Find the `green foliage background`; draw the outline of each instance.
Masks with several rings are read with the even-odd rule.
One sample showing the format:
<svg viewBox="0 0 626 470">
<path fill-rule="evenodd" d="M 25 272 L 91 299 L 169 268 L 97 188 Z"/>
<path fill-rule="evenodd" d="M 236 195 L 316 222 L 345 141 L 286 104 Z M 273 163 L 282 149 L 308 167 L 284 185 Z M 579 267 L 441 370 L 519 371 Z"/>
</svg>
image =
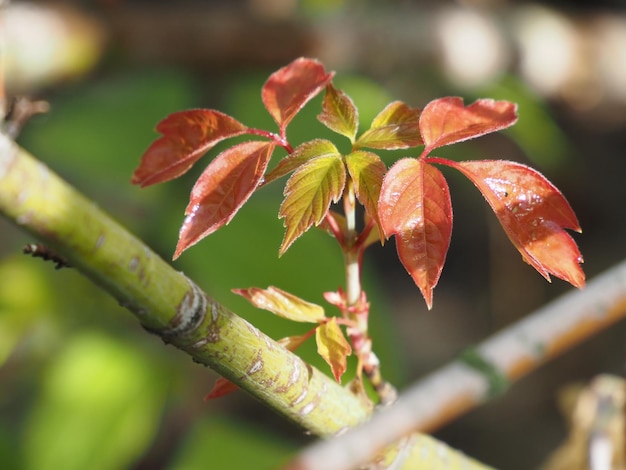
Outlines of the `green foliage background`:
<svg viewBox="0 0 626 470">
<path fill-rule="evenodd" d="M 0 468 L 34 470 L 54 468 L 72 469 L 149 468 L 193 469 L 210 467 L 271 469 L 283 461 L 309 437 L 274 416 L 241 392 L 209 403 L 203 401 L 217 375 L 191 362 L 188 357 L 147 334 L 130 314 L 71 269 L 54 270 L 52 265 L 18 254 L 23 244 L 34 241 L 0 220 Z M 168 113 L 194 107 L 212 107 L 227 112 L 248 125 L 276 129 L 261 104 L 260 87 L 272 70 L 239 70 L 206 84 L 174 68 L 100 72 L 100 77 L 58 89 L 50 99 L 52 112 L 31 120 L 18 141 L 133 231 L 166 259 L 171 259 L 191 186 L 209 160 L 232 142 L 222 143 L 179 180 L 142 190 L 129 184 L 130 177 L 142 153 L 157 136 L 152 128 Z M 277 217 L 284 179 L 258 191 L 230 224 L 186 252 L 175 264 L 210 294 L 274 338 L 305 332 L 306 325 L 292 324 L 251 307 L 247 302 L 229 291 L 234 288 L 277 286 L 323 306 L 322 292 L 334 290 L 343 284 L 342 254 L 328 235 L 315 229 L 301 237 L 280 260 L 277 255 L 284 228 Z M 566 139 L 540 101 L 512 76 L 505 76 L 491 88 L 470 93 L 519 102 L 521 121 L 508 133 L 540 170 L 562 170 L 566 156 L 570 170 L 577 163 Z M 423 357 L 413 358 L 400 348 L 399 332 L 379 268 L 366 260 L 363 283 L 372 304 L 371 331 L 385 377 L 400 388 L 419 372 L 408 364 L 433 368 L 442 349 L 429 349 Z M 443 277 L 454 275 L 456 259 L 463 260 L 463 287 L 472 290 L 485 259 L 475 262 L 476 245 L 462 242 L 478 232 L 482 243 L 487 236 L 474 228 L 484 223 L 483 202 L 469 182 L 448 171 L 456 220 L 451 252 Z M 339 73 L 334 83 L 352 97 L 359 108 L 362 130 L 389 101 L 399 98 L 417 106 L 437 96 L 454 93 L 428 68 L 410 83 L 419 99 L 391 95 L 366 77 Z M 316 137 L 330 138 L 347 151 L 347 141 L 324 128 L 315 118 L 321 100 L 319 96 L 291 123 L 288 134 L 293 144 Z M 472 317 L 467 304 L 451 304 L 466 319 L 443 328 L 447 337 L 426 338 L 432 343 L 459 345 L 468 338 L 458 332 L 483 320 Z M 456 159 L 492 158 L 478 142 L 438 150 L 438 156 Z M 310 340 L 298 353 L 323 371 L 329 372 Z M 435 319 L 427 317 L 417 291 L 405 275 L 407 286 L 415 290 L 415 328 Z M 392 243 L 387 243 L 385 256 L 396 259 Z M 447 286 L 453 297 L 463 298 L 460 288 Z M 389 165 L 398 154 L 385 152 L 382 156 Z M 471 300 L 489 295 L 475 291 Z M 464 92 L 467 103 L 473 98 Z"/>
</svg>

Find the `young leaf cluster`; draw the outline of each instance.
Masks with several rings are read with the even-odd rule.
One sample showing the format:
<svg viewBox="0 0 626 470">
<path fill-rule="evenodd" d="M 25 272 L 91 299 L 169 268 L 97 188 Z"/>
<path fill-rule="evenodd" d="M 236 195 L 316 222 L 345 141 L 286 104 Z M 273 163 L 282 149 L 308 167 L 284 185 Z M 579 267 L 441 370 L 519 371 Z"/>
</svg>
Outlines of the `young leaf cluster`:
<svg viewBox="0 0 626 470">
<path fill-rule="evenodd" d="M 212 109 L 195 109 L 172 114 L 158 124 L 157 130 L 163 135 L 148 148 L 132 178 L 133 183 L 146 186 L 171 180 L 183 174 L 219 141 L 245 134 L 264 137 L 235 145 L 216 156 L 202 173 L 192 190 L 174 257 L 229 222 L 256 189 L 290 173 L 279 213 L 287 228 L 279 253 L 284 253 L 298 237 L 328 216 L 331 203 L 341 200 L 349 178 L 358 200 L 386 239 L 395 235 L 400 260 L 421 290 L 428 305 L 432 305 L 432 290 L 439 278 L 448 248 L 452 226 L 451 198 L 445 178 L 433 164 L 445 165 L 460 171 L 476 185 L 494 211 L 505 231 L 524 259 L 548 279 L 551 274 L 580 287 L 584 284 L 584 275 L 579 265 L 582 258 L 575 243 L 563 229 L 581 231 L 575 214 L 561 193 L 540 173 L 522 164 L 499 160 L 457 162 L 429 155 L 435 149 L 507 128 L 517 122 L 516 106 L 510 102 L 481 99 L 466 107 L 458 97 L 441 98 L 428 103 L 423 110 L 414 109 L 399 101 L 392 102 L 375 117 L 370 127 L 358 137 L 358 111 L 351 99 L 332 85 L 333 72 L 329 72 L 316 60 L 300 58 L 272 74 L 262 88 L 262 101 L 279 128 L 277 133 L 251 128 L 232 117 Z M 286 127 L 305 104 L 322 90 L 326 92 L 318 119 L 328 128 L 350 140 L 353 151 L 343 156 L 332 142 L 322 139 L 305 142 L 293 149 L 287 140 Z M 388 170 L 380 158 L 369 149 L 405 149 L 422 145 L 424 149 L 419 156 L 400 159 Z M 285 148 L 289 153 L 273 170 L 265 172 L 276 145 Z"/>
<path fill-rule="evenodd" d="M 562 193 L 540 173 L 522 164 L 505 160 L 454 161 L 431 155 L 435 149 L 508 128 L 517 122 L 516 104 L 481 98 L 467 107 L 459 97 L 446 97 L 433 100 L 420 110 L 398 101 L 388 104 L 373 120 L 369 128 L 359 134 L 358 110 L 350 97 L 332 84 L 333 74 L 315 59 L 299 58 L 271 75 L 263 86 L 261 95 L 264 106 L 277 125 L 276 131 L 251 128 L 232 117 L 212 109 L 194 109 L 171 114 L 156 126 L 161 135 L 146 151 L 132 178 L 133 183 L 146 186 L 167 181 L 182 175 L 217 143 L 234 136 L 249 135 L 255 139 L 233 145 L 212 159 L 192 188 L 174 257 L 228 223 L 257 188 L 288 175 L 278 216 L 284 220 L 285 234 L 279 249 L 281 255 L 305 232 L 314 226 L 320 226 L 335 236 L 345 253 L 356 257 L 359 263 L 363 250 L 374 241 L 395 237 L 398 256 L 431 309 L 434 289 L 439 280 L 451 239 L 453 216 L 450 192 L 445 177 L 435 165 L 449 166 L 469 178 L 483 195 L 522 258 L 549 281 L 551 274 L 581 288 L 584 284 L 581 255 L 573 239 L 564 229 L 580 231 L 578 220 Z M 317 322 L 316 335 L 319 350 L 338 379 L 345 369 L 345 356 L 351 352 L 336 321 L 326 317 L 319 306 L 303 308 L 303 301 L 275 288 L 257 290 L 253 289 L 237 291 L 255 305 L 292 320 Z M 318 120 L 332 131 L 349 140 L 351 146 L 350 153 L 342 154 L 331 140 L 316 139 L 292 146 L 287 137 L 287 127 L 297 113 L 315 96 L 325 90 Z M 423 147 L 420 153 L 399 159 L 388 169 L 375 151 Z M 365 227 L 358 233 L 351 218 L 354 198 L 364 207 Z M 276 147 L 283 147 L 288 154 L 268 172 L 268 165 Z M 344 202 L 344 215 L 331 210 L 331 204 Z M 287 341 L 289 347 L 299 344 L 297 340 Z"/>
</svg>

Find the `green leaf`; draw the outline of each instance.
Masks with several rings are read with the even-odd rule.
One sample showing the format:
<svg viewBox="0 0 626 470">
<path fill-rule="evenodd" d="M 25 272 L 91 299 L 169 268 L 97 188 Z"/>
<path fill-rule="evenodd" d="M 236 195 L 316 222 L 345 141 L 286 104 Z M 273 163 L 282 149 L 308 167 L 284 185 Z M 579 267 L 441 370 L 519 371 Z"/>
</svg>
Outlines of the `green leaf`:
<svg viewBox="0 0 626 470">
<path fill-rule="evenodd" d="M 369 216 L 373 218 L 380 227 L 380 222 L 378 214 L 378 202 L 382 183 L 386 170 L 386 166 L 375 153 L 359 150 L 346 155 L 346 165 L 353 182 L 356 195 L 358 199 L 365 208 Z"/>
<path fill-rule="evenodd" d="M 419 122 L 420 110 L 412 108 L 400 101 L 394 101 L 385 107 L 374 119 L 369 129 L 361 135 L 355 144 L 355 147 L 364 147 L 389 150 L 400 149 L 418 146 L 423 144 L 419 128 Z"/>
<path fill-rule="evenodd" d="M 345 185 L 346 174 L 343 159 L 338 156 L 325 156 L 310 160 L 293 173 L 287 182 L 284 193 L 285 198 L 280 208 L 279 216 L 284 219 L 286 230 L 284 238 L 280 248 L 280 256 L 284 253 L 294 241 L 314 224 L 319 225 L 329 209 L 331 201 L 336 203 L 341 196 Z"/>
<path fill-rule="evenodd" d="M 346 136 L 353 144 L 358 128 L 358 111 L 350 97 L 341 90 L 336 89 L 330 82 L 326 88 L 326 93 L 322 105 L 322 111 L 317 117 L 320 122 L 333 131 L 337 133 Z"/>
<path fill-rule="evenodd" d="M 254 288 L 242 289 L 234 289 L 233 292 L 244 297 L 252 303 L 255 307 L 269 311 L 283 318 L 298 322 L 316 323 L 325 319 L 324 309 L 320 306 L 306 301 L 292 294 L 270 285 L 267 289 Z"/>
<path fill-rule="evenodd" d="M 328 322 L 322 324 L 316 330 L 316 341 L 319 354 L 330 366 L 335 379 L 339 382 L 346 369 L 347 363 L 347 357 L 352 353 L 351 348 L 339 326 L 336 317 L 332 317 Z"/>
<path fill-rule="evenodd" d="M 329 156 L 335 156 L 339 157 L 341 155 L 335 145 L 331 142 L 325 139 L 315 139 L 303 143 L 296 148 L 291 154 L 281 160 L 276 167 L 269 172 L 265 177 L 263 183 L 265 185 L 291 172 L 306 162 L 316 157 Z"/>
</svg>

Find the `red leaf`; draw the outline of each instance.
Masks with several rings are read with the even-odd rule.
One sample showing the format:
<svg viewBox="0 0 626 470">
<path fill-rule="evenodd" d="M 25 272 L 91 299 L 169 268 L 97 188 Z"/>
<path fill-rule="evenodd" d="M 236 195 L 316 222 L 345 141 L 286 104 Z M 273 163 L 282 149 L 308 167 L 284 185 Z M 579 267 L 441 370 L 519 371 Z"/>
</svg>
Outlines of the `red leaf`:
<svg viewBox="0 0 626 470">
<path fill-rule="evenodd" d="M 464 107 L 462 98 L 454 97 L 447 97 L 431 101 L 424 109 L 420 117 L 419 127 L 425 144 L 424 154 L 428 154 L 432 149 L 477 137 L 489 133 L 498 131 L 511 126 L 517 121 L 516 104 L 505 101 L 495 101 L 491 99 L 479 99 L 468 107 Z"/>
<path fill-rule="evenodd" d="M 304 58 L 299 58 L 272 74 L 265 83 L 262 90 L 262 100 L 266 108 L 279 127 L 282 136 L 288 124 L 307 102 L 315 96 L 329 83 L 333 76 L 333 72 L 327 73 L 322 64 L 316 60 Z"/>
<path fill-rule="evenodd" d="M 131 182 L 143 187 L 171 180 L 183 174 L 200 158 L 215 145 L 224 139 L 243 134 L 249 129 L 244 125 L 230 116 L 214 110 L 206 109 L 196 109 L 171 114 L 160 122 L 155 129 L 164 136 L 155 141 L 146 151 L 142 157 L 139 167 L 135 170 Z"/>
<path fill-rule="evenodd" d="M 336 321 L 336 317 L 332 317 L 330 320 L 322 324 L 316 328 L 316 340 L 318 353 L 330 366 L 336 380 L 339 382 L 347 366 L 347 356 L 351 354 L 351 348 L 339 326 Z"/>
<path fill-rule="evenodd" d="M 451 162 L 450 166 L 458 169 L 476 185 L 491 206 L 511 241 L 520 252 L 524 260 L 550 281 L 550 273 L 580 288 L 584 286 L 585 276 L 581 268 L 582 256 L 575 242 L 563 229 L 567 228 L 580 232 L 580 227 L 575 214 L 561 192 L 536 170 L 518 163 L 507 161 L 469 161 L 465 162 Z"/>
<path fill-rule="evenodd" d="M 222 397 L 231 393 L 239 389 L 239 387 L 225 378 L 220 377 L 216 381 L 212 389 L 205 397 L 205 401 Z"/>
<path fill-rule="evenodd" d="M 235 145 L 219 154 L 209 165 L 201 175 L 192 190 L 189 203 L 185 212 L 187 216 L 180 230 L 179 239 L 174 256 L 174 260 L 185 250 L 229 222 L 258 186 L 262 178 L 274 148 L 274 143 L 265 141 L 251 141 Z"/>
<path fill-rule="evenodd" d="M 383 182 L 379 203 L 379 214 L 384 234 L 388 238 L 392 235 L 396 235 L 396 244 L 399 258 L 420 289 L 429 309 L 432 307 L 432 291 L 439 279 L 445 260 L 450 241 L 452 226 L 452 209 L 447 183 L 439 170 L 421 160 L 406 158 L 398 161 L 390 168 Z"/>
</svg>

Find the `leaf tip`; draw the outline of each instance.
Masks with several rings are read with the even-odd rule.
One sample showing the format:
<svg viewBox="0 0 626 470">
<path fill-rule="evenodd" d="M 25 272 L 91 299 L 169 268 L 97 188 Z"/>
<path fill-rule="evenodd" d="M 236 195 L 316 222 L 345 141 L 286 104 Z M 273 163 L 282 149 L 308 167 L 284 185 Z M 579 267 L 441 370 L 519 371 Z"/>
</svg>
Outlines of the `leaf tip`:
<svg viewBox="0 0 626 470">
<path fill-rule="evenodd" d="M 428 287 L 430 288 L 420 289 L 424 298 L 428 311 L 432 310 L 433 302 L 433 292 L 432 288 Z"/>
<path fill-rule="evenodd" d="M 175 249 L 172 259 L 174 261 L 180 257 L 184 251 L 192 245 L 185 241 L 180 237 Z"/>
<path fill-rule="evenodd" d="M 219 377 L 216 381 L 213 388 L 204 398 L 204 402 L 211 400 L 227 395 L 238 390 L 239 388 L 238 386 L 223 377 Z"/>
</svg>

